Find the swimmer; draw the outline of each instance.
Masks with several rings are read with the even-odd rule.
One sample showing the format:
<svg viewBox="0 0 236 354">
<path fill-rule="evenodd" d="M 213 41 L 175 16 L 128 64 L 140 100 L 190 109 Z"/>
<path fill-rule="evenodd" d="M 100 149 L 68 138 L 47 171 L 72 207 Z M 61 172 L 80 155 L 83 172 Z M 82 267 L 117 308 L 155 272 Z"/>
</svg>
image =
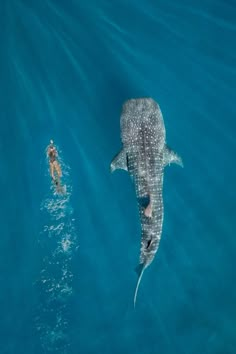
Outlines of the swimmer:
<svg viewBox="0 0 236 354">
<path fill-rule="evenodd" d="M 59 163 L 58 160 L 58 153 L 55 146 L 54 145 L 53 140 L 50 140 L 50 144 L 47 149 L 47 155 L 49 159 L 50 169 L 50 174 L 55 184 L 59 189 L 60 186 L 60 179 L 62 176 L 61 168 Z M 57 175 L 56 177 L 55 175 L 55 171 Z"/>
</svg>

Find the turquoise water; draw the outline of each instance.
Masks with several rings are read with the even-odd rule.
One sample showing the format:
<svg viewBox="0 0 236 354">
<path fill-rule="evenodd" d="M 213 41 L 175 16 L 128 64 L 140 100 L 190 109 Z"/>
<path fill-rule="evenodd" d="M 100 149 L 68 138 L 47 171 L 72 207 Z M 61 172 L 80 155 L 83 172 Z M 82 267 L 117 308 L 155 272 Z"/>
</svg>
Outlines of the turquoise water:
<svg viewBox="0 0 236 354">
<path fill-rule="evenodd" d="M 236 265 L 235 218 L 236 182 L 235 153 L 236 149 L 235 134 L 236 24 L 236 5 L 234 1 L 207 0 L 111 1 L 70 1 L 2 0 L 0 6 L 1 38 L 0 61 L 0 106 L 1 112 L 0 153 L 2 206 L 0 247 L 1 285 L 0 354 L 78 353 L 151 354 L 236 354 L 236 323 L 234 270 Z M 136 309 L 132 309 L 136 279 L 135 268 L 138 263 L 140 240 L 140 227 L 134 189 L 129 177 L 123 170 L 110 175 L 108 164 L 121 147 L 119 122 L 122 103 L 128 98 L 150 96 L 159 102 L 164 117 L 168 143 L 183 157 L 184 169 L 174 166 L 166 168 L 164 183 L 164 200 L 165 214 L 162 240 L 155 260 L 146 272 L 140 287 Z M 65 196 L 56 196 L 51 185 L 45 149 L 52 137 L 58 147 L 64 174 L 62 182 L 68 187 Z"/>
</svg>

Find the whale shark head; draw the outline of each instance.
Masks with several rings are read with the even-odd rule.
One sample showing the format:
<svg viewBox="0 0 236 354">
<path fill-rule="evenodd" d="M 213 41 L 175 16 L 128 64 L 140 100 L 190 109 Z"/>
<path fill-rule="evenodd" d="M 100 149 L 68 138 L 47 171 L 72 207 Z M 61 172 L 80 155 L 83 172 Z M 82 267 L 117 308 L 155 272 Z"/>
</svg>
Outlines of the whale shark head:
<svg viewBox="0 0 236 354">
<path fill-rule="evenodd" d="M 153 134 L 156 136 L 163 137 L 163 142 L 165 139 L 165 130 L 164 123 L 161 111 L 158 104 L 151 98 L 140 98 L 136 99 L 132 99 L 128 100 L 123 104 L 121 118 L 120 122 L 121 126 L 121 135 L 124 146 L 136 145 L 140 140 L 140 135 L 142 132 L 143 127 L 146 127 L 147 131 Z"/>
</svg>

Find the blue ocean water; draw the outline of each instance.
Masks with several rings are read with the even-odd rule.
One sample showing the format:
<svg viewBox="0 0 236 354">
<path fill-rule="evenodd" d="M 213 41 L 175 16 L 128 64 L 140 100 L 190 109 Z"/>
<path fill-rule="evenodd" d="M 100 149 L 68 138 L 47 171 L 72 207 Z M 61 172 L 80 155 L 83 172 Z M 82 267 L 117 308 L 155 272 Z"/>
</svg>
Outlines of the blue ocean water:
<svg viewBox="0 0 236 354">
<path fill-rule="evenodd" d="M 0 251 L 1 279 L 0 354 L 78 353 L 151 354 L 236 354 L 236 286 L 234 282 L 236 243 L 235 203 L 236 197 L 235 139 L 236 19 L 236 2 L 229 0 L 159 0 L 135 1 L 131 0 L 109 1 L 2 0 L 0 4 L 1 41 L 0 56 L 0 104 L 1 120 L 0 139 L 1 193 L 2 197 Z M 128 175 L 123 170 L 110 175 L 109 166 L 111 160 L 121 147 L 119 119 L 123 102 L 130 97 L 152 96 L 159 103 L 163 113 L 167 134 L 167 142 L 183 157 L 184 169 L 174 166 L 166 168 L 164 182 L 164 201 L 165 213 L 162 239 L 156 259 L 145 273 L 140 287 L 136 309 L 132 309 L 136 280 L 135 268 L 139 261 L 140 228 L 134 188 Z M 57 145 L 63 169 L 63 183 L 67 186 L 66 195 L 57 196 L 51 184 L 45 150 L 52 137 Z"/>
</svg>

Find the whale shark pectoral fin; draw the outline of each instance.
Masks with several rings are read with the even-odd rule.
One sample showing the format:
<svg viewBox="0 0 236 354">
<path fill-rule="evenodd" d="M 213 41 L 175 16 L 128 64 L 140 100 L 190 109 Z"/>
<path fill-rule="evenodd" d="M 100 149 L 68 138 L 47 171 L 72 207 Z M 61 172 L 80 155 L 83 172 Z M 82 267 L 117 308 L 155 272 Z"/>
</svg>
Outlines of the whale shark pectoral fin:
<svg viewBox="0 0 236 354">
<path fill-rule="evenodd" d="M 122 149 L 113 159 L 110 166 L 110 171 L 113 172 L 117 169 L 122 169 L 128 171 L 127 164 L 127 158 L 126 153 L 124 149 Z"/>
<path fill-rule="evenodd" d="M 183 166 L 182 158 L 174 151 L 166 145 L 164 151 L 164 167 L 172 163 L 174 163 L 180 165 L 182 168 Z"/>
</svg>

